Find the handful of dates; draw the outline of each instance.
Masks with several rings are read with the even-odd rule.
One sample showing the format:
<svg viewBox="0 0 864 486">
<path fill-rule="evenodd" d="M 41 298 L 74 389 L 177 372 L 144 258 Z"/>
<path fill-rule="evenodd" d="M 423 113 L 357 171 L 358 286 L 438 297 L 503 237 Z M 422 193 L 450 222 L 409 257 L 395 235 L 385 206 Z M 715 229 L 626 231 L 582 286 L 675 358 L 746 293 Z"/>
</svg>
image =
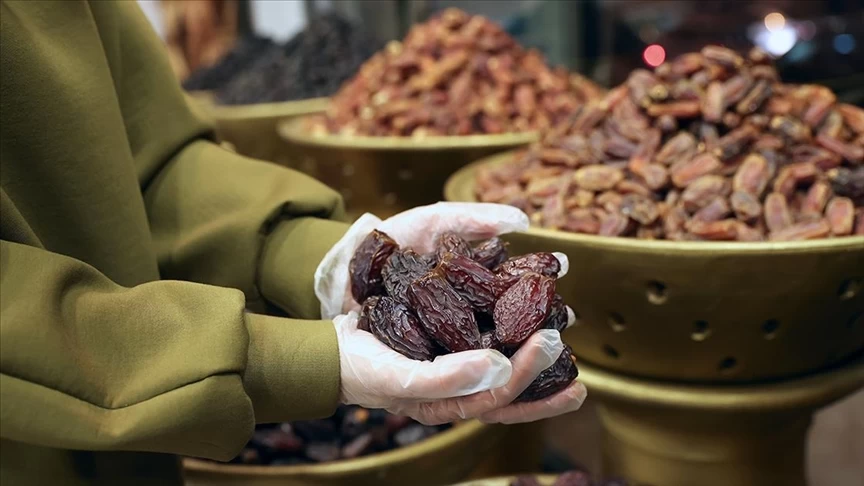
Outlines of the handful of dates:
<svg viewBox="0 0 864 486">
<path fill-rule="evenodd" d="M 435 426 L 422 425 L 409 418 L 390 414 L 382 410 L 361 408 L 357 406 L 340 406 L 332 417 L 316 420 L 299 421 L 288 423 L 258 425 L 252 438 L 242 451 L 231 463 L 253 465 L 290 465 L 329 462 L 341 459 L 350 459 L 410 445 L 451 427 L 447 424 Z"/>
<path fill-rule="evenodd" d="M 362 306 L 358 327 L 373 334 L 378 340 L 406 357 L 416 360 L 432 360 L 439 355 L 475 349 L 496 349 L 510 358 L 531 334 L 540 329 L 564 330 L 568 322 L 568 311 L 560 295 L 556 295 L 556 278 L 561 268 L 559 260 L 552 253 L 536 253 L 509 258 L 505 242 L 496 237 L 473 246 L 454 233 L 445 233 L 438 239 L 435 253 L 421 254 L 400 246 L 384 232 L 373 231 L 359 245 L 349 265 L 352 295 Z M 567 345 L 555 364 L 542 372 L 515 401 L 520 402 L 540 400 L 566 388 L 579 375 L 571 349 Z"/>
</svg>

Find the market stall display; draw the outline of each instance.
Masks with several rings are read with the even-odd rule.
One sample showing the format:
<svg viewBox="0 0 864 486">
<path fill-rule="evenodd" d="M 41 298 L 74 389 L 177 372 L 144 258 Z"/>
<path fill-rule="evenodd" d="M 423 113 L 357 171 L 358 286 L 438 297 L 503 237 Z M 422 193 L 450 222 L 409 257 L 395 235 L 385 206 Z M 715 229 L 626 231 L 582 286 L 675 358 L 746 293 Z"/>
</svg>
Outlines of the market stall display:
<svg viewBox="0 0 864 486">
<path fill-rule="evenodd" d="M 529 213 L 537 226 L 580 233 L 670 240 L 781 241 L 864 234 L 864 109 L 838 102 L 830 89 L 815 85 L 782 85 L 766 54 L 756 48 L 745 57 L 723 47 L 709 46 L 658 66 L 654 72 L 638 69 L 603 99 L 586 105 L 566 123 L 555 127 L 539 144 L 516 156 L 513 163 L 478 169 L 476 187 L 478 200 L 516 205 Z"/>
<path fill-rule="evenodd" d="M 573 83 L 566 70 L 549 68 L 539 51 L 523 48 L 499 26 L 480 16 L 472 16 L 458 9 L 448 9 L 426 22 L 413 27 L 402 42 L 392 42 L 362 66 L 358 74 L 346 83 L 334 97 L 326 115 L 312 122 L 313 132 L 344 135 L 383 136 L 429 136 L 489 134 L 543 130 L 560 123 L 586 100 L 598 95 L 602 90 L 587 79 L 579 78 Z"/>
</svg>

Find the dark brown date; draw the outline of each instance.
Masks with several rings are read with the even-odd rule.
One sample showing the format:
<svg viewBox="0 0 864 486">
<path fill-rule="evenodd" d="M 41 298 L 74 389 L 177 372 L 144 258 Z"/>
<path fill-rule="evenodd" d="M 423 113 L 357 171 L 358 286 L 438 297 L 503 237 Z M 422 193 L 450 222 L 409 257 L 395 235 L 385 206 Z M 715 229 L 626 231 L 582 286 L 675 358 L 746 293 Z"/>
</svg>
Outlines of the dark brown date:
<svg viewBox="0 0 864 486">
<path fill-rule="evenodd" d="M 515 283 L 516 279 L 523 274 L 530 272 L 537 273 L 549 277 L 556 277 L 561 268 L 558 260 L 552 253 L 538 252 L 511 258 L 504 262 L 495 269 L 495 273 L 500 277 L 511 284 Z"/>
<path fill-rule="evenodd" d="M 382 276 L 385 289 L 389 296 L 404 304 L 408 304 L 407 289 L 411 282 L 423 276 L 434 268 L 435 257 L 430 258 L 426 255 L 419 255 L 411 249 L 407 250 L 397 250 L 389 258 L 382 271 Z"/>
<path fill-rule="evenodd" d="M 368 308 L 368 321 L 371 332 L 377 339 L 395 351 L 413 360 L 430 361 L 435 358 L 435 347 L 425 331 L 422 325 L 406 306 L 392 298 L 386 296 L 375 299 L 375 303 Z"/>
<path fill-rule="evenodd" d="M 564 344 L 564 349 L 559 357 L 552 366 L 540 373 L 535 379 L 514 401 L 514 403 L 536 401 L 550 396 L 564 389 L 578 377 L 578 369 L 575 362 L 575 358 L 569 345 Z"/>
<path fill-rule="evenodd" d="M 398 244 L 386 234 L 374 229 L 361 243 L 354 253 L 349 265 L 349 270 L 352 294 L 358 303 L 362 303 L 368 297 L 372 295 L 379 295 L 383 293 L 382 270 L 390 255 L 398 248 Z"/>
<path fill-rule="evenodd" d="M 371 332 L 370 323 L 369 319 L 371 310 L 376 306 L 381 297 L 379 296 L 373 296 L 366 299 L 363 304 L 358 318 L 358 329 L 369 332 Z"/>
<path fill-rule="evenodd" d="M 482 242 L 473 249 L 473 259 L 485 267 L 490 270 L 495 268 L 508 258 L 507 244 L 497 236 Z"/>
<path fill-rule="evenodd" d="M 543 327 L 546 329 L 554 329 L 562 332 L 566 329 L 568 321 L 568 315 L 565 303 L 560 295 L 556 294 L 553 299 L 551 310 L 549 315 Z"/>
<path fill-rule="evenodd" d="M 436 250 L 439 260 L 445 253 L 453 253 L 463 255 L 469 258 L 473 258 L 473 252 L 471 247 L 466 240 L 454 233 L 450 232 L 447 232 L 440 235 L 436 245 Z"/>
<path fill-rule="evenodd" d="M 449 284 L 467 301 L 471 304 L 474 310 L 491 313 L 498 297 L 504 290 L 502 281 L 489 269 L 465 256 L 447 252 L 442 258 L 439 268 Z"/>
<path fill-rule="evenodd" d="M 493 315 L 496 326 L 495 330 L 498 341 L 506 345 L 520 344 L 536 331 L 542 328 L 550 314 L 555 296 L 555 279 L 535 273 L 526 273 L 499 298 L 495 305 Z"/>
<path fill-rule="evenodd" d="M 457 293 L 440 272 L 434 271 L 413 282 L 409 286 L 408 295 L 409 301 L 427 332 L 431 337 L 447 350 L 451 352 L 456 352 L 480 348 L 480 335 L 477 323 L 471 305 Z"/>
</svg>

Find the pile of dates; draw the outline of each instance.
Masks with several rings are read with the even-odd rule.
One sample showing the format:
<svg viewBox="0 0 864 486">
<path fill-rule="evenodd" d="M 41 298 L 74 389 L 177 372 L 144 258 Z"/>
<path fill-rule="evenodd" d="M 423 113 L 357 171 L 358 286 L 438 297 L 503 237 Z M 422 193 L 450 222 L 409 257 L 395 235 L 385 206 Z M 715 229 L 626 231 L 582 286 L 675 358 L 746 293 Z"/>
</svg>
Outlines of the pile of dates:
<svg viewBox="0 0 864 486">
<path fill-rule="evenodd" d="M 218 104 L 233 105 L 279 102 L 330 96 L 338 90 L 342 83 L 354 75 L 362 64 L 373 55 L 376 49 L 376 43 L 362 31 L 335 14 L 330 13 L 313 19 L 307 26 L 284 45 L 276 44 L 267 40 L 254 37 L 239 41 L 233 50 L 215 65 L 205 70 L 194 73 L 183 83 L 186 90 L 214 90 Z"/>
<path fill-rule="evenodd" d="M 552 70 L 539 52 L 522 48 L 502 29 L 488 19 L 451 8 L 423 23 L 413 27 L 402 42 L 393 42 L 363 65 L 358 74 L 341 88 L 326 115 L 313 119 L 312 133 L 375 136 L 426 136 L 488 134 L 541 130 L 560 123 L 586 100 L 602 95 L 603 90 L 585 78 L 571 77 L 562 69 Z"/>
<path fill-rule="evenodd" d="M 585 105 L 565 123 L 547 132 L 543 141 L 519 155 L 513 163 L 481 169 L 476 176 L 476 195 L 481 201 L 511 204 L 528 212 L 534 225 L 580 233 L 668 240 L 785 241 L 864 234 L 864 109 L 838 102 L 834 93 L 824 86 L 781 84 L 768 56 L 756 48 L 744 56 L 723 47 L 709 45 L 699 52 L 685 54 L 653 70 L 635 69 L 624 84 L 611 90 L 604 98 Z"/>
<path fill-rule="evenodd" d="M 516 477 L 510 484 L 510 486 L 636 486 L 632 483 L 621 479 L 608 479 L 604 481 L 595 481 L 590 474 L 584 471 L 579 471 L 573 470 L 561 474 L 551 483 L 543 484 L 535 476 L 529 475 L 524 475 Z"/>
<path fill-rule="evenodd" d="M 380 341 L 392 349 L 413 360 L 434 360 L 435 356 L 475 349 L 495 349 L 510 357 L 532 333 L 541 329 L 565 330 L 569 312 L 560 295 L 556 294 L 556 279 L 561 268 L 559 260 L 552 253 L 536 253 L 509 258 L 505 242 L 496 237 L 472 246 L 456 234 L 444 233 L 437 240 L 435 253 L 419 254 L 410 249 L 402 248 L 386 234 L 375 230 L 363 240 L 353 255 L 349 268 L 352 294 L 362 306 L 358 328 L 370 332 Z M 570 347 L 566 345 L 558 360 L 535 379 L 515 401 L 536 401 L 566 388 L 579 374 Z"/>
<path fill-rule="evenodd" d="M 349 459 L 411 445 L 439 432 L 448 429 L 451 425 L 424 426 L 406 417 L 392 415 L 382 410 L 366 409 L 356 406 L 340 406 L 331 418 L 278 424 L 258 425 L 252 438 L 242 451 L 231 463 L 254 465 L 290 465 L 329 462 L 342 459 Z"/>
</svg>

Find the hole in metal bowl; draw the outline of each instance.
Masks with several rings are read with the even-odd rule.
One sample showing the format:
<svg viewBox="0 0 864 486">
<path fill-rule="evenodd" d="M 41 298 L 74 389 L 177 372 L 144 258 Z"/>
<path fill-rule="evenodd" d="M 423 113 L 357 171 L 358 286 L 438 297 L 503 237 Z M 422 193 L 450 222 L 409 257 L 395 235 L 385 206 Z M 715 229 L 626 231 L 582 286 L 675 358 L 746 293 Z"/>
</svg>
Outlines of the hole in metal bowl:
<svg viewBox="0 0 864 486">
<path fill-rule="evenodd" d="M 661 305 L 665 303 L 667 299 L 666 289 L 666 285 L 664 283 L 657 281 L 652 281 L 648 283 L 646 292 L 647 300 L 652 304 L 657 305 Z"/>
<path fill-rule="evenodd" d="M 618 359 L 620 356 L 619 352 L 614 348 L 608 344 L 603 346 L 603 350 L 605 354 L 609 357 L 614 359 Z"/>
<path fill-rule="evenodd" d="M 387 193 L 384 198 L 384 200 L 386 204 L 391 206 L 396 204 L 397 200 L 397 195 L 394 193 Z"/>
<path fill-rule="evenodd" d="M 763 335 L 766 340 L 772 340 L 777 337 L 778 332 L 780 324 L 778 320 L 774 319 L 769 319 L 763 323 L 762 327 Z"/>
<path fill-rule="evenodd" d="M 402 169 L 397 172 L 398 179 L 403 180 L 411 180 L 413 177 L 413 173 L 414 172 L 409 169 Z"/>
<path fill-rule="evenodd" d="M 733 357 L 727 357 L 720 361 L 718 366 L 718 370 L 720 373 L 727 374 L 731 373 L 737 368 L 738 364 L 737 360 Z"/>
<path fill-rule="evenodd" d="M 864 313 L 859 312 L 855 314 L 851 317 L 847 323 L 847 328 L 851 329 L 857 326 L 861 326 L 864 322 Z"/>
<path fill-rule="evenodd" d="M 346 177 L 350 177 L 355 174 L 355 169 L 354 165 L 349 163 L 345 163 L 342 167 L 342 175 Z"/>
<path fill-rule="evenodd" d="M 623 317 L 619 314 L 612 312 L 609 316 L 608 322 L 611 328 L 615 332 L 621 332 L 626 330 L 627 326 L 625 321 Z"/>
<path fill-rule="evenodd" d="M 711 332 L 708 322 L 703 320 L 700 320 L 693 323 L 693 330 L 691 334 L 691 338 L 693 341 L 700 342 L 706 340 L 710 336 Z"/>
<path fill-rule="evenodd" d="M 838 295 L 841 300 L 848 300 L 853 298 L 860 292 L 862 285 L 861 279 L 856 278 L 852 278 L 847 280 L 842 283 L 838 290 Z"/>
</svg>

